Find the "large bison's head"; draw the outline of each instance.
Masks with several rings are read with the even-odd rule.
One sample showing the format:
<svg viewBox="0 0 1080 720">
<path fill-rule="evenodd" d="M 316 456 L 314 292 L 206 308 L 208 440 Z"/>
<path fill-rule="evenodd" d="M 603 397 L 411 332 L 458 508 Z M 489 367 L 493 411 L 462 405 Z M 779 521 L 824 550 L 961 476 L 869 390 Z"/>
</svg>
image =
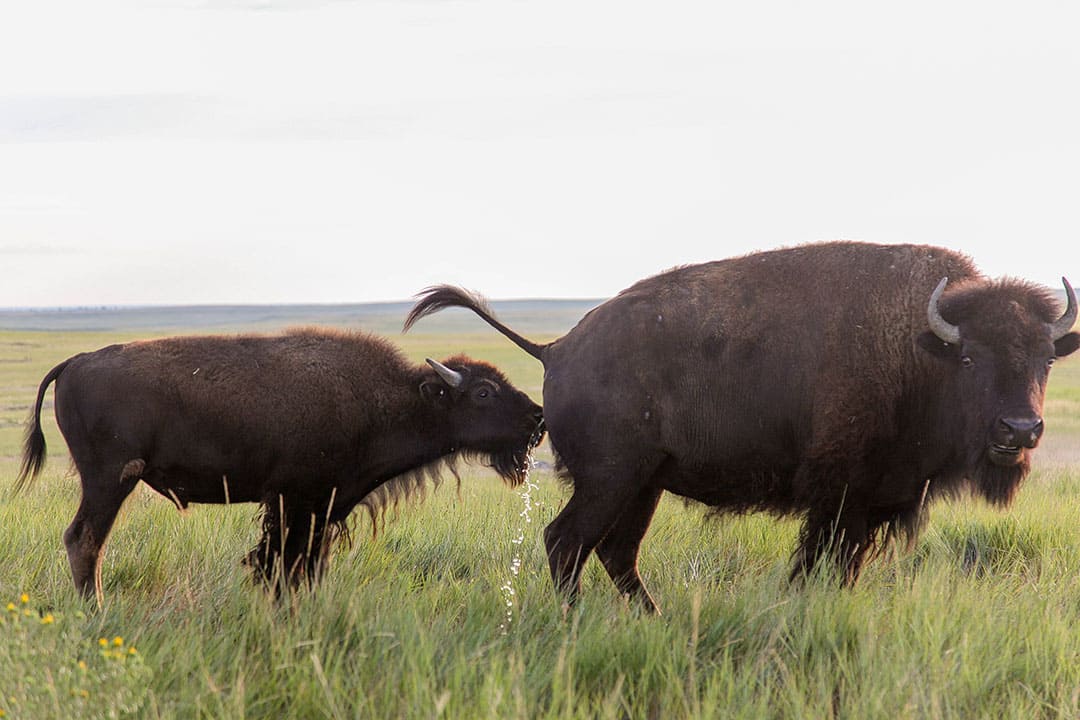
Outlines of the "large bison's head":
<svg viewBox="0 0 1080 720">
<path fill-rule="evenodd" d="M 544 433 L 542 409 L 524 393 L 513 386 L 500 371 L 488 364 L 462 357 L 454 357 L 443 363 L 427 359 L 435 374 L 421 385 L 421 391 L 441 416 L 450 435 L 448 441 L 455 452 L 482 456 L 502 478 L 514 486 L 524 481 L 529 467 L 531 450 L 542 441 Z"/>
<path fill-rule="evenodd" d="M 1068 303 L 1063 315 L 1049 291 L 1020 281 L 971 281 L 945 291 L 947 279 L 942 279 L 930 297 L 927 315 L 931 330 L 920 338 L 920 346 L 950 364 L 957 395 L 953 400 L 962 425 L 962 440 L 967 450 L 969 469 L 981 492 L 993 502 L 1008 502 L 1018 482 L 1030 467 L 1030 451 L 1036 447 L 1044 430 L 1042 411 L 1048 375 L 1054 361 L 1075 351 L 1080 345 L 1080 334 L 1070 331 L 1077 318 L 1077 300 L 1072 286 L 1063 278 Z"/>
</svg>

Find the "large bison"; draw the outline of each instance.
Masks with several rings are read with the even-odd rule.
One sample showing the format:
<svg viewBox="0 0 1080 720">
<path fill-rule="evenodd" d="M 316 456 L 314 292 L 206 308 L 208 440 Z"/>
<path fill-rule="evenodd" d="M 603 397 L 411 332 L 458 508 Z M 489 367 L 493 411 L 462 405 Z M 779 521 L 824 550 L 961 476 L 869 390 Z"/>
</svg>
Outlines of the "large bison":
<svg viewBox="0 0 1080 720">
<path fill-rule="evenodd" d="M 82 481 L 82 501 L 64 539 L 75 585 L 84 595 L 101 597 L 100 554 L 121 505 L 140 480 L 182 508 L 191 503 L 257 502 L 263 505 L 262 538 L 247 559 L 266 582 L 315 580 L 322 571 L 327 548 L 344 530 L 347 516 L 360 503 L 372 510 L 421 486 L 424 478 L 460 456 L 484 458 L 511 485 L 524 481 L 529 455 L 543 433 L 541 409 L 491 365 L 461 357 L 414 367 L 390 342 L 368 334 L 302 329 L 279 335 L 180 337 L 117 345 L 75 356 L 57 365 L 43 379 L 32 411 L 17 488 L 38 474 L 47 456 L 39 417 L 46 388 L 55 380 L 55 415 Z"/>
<path fill-rule="evenodd" d="M 854 582 L 864 561 L 900 533 L 913 543 L 922 522 L 926 500 L 970 489 L 995 504 L 1006 505 L 1029 470 L 1031 453 L 1043 433 L 1042 404 L 1051 363 L 1080 346 L 1080 334 L 1069 332 L 1077 316 L 1076 296 L 1066 280 L 1068 306 L 1063 315 L 1049 291 L 1018 280 L 988 280 L 961 254 L 935 247 L 838 242 L 790 248 L 675 269 L 639 282 L 588 313 L 568 335 L 542 346 L 501 325 L 479 296 L 447 285 L 426 290 L 407 318 L 406 329 L 426 315 L 454 305 L 470 309 L 544 364 L 544 420 L 561 469 L 573 486 L 573 496 L 544 533 L 554 585 L 572 601 L 579 592 L 581 566 L 594 549 L 618 589 L 658 612 L 637 571 L 637 551 L 664 490 L 726 512 L 764 511 L 805 517 L 792 577 L 806 573 L 827 552 L 835 558 L 846 583 Z"/>
</svg>

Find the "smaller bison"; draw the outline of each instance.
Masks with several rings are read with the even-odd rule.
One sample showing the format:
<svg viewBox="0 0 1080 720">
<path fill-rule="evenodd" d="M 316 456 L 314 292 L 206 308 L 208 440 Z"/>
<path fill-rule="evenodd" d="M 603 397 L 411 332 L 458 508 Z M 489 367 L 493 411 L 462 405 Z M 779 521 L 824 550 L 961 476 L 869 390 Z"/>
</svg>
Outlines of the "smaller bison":
<svg viewBox="0 0 1080 720">
<path fill-rule="evenodd" d="M 423 481 L 462 456 L 483 459 L 512 486 L 525 480 L 531 451 L 544 435 L 541 408 L 490 365 L 460 356 L 415 367 L 391 343 L 369 334 L 300 329 L 278 335 L 179 337 L 115 345 L 66 359 L 45 375 L 32 410 L 17 487 L 22 488 L 40 472 L 47 455 L 39 416 L 47 386 L 55 381 L 55 414 L 82 482 L 82 501 L 64 537 L 74 583 L 84 596 L 102 598 L 100 567 L 102 549 L 121 505 L 140 480 L 183 509 L 190 503 L 258 502 L 263 506 L 262 537 L 247 559 L 261 579 L 270 584 L 314 582 L 323 571 L 327 548 L 342 534 L 352 509 L 363 503 L 371 513 L 423 486 Z"/>
</svg>

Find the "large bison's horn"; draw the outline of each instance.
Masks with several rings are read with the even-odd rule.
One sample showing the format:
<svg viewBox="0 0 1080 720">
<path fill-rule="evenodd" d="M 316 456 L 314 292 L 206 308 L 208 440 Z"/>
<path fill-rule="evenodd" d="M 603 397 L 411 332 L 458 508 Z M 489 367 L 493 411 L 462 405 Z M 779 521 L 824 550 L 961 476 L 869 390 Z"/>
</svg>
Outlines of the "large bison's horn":
<svg viewBox="0 0 1080 720">
<path fill-rule="evenodd" d="M 463 385 L 465 378 L 463 374 L 448 367 L 428 357 L 426 361 L 445 382 L 453 389 L 458 389 Z"/>
<path fill-rule="evenodd" d="M 960 344 L 960 332 L 958 326 L 948 323 L 941 315 L 938 309 L 938 302 L 948 281 L 948 277 L 943 277 L 934 290 L 930 298 L 928 308 L 928 319 L 930 327 L 934 334 L 943 341 L 950 344 Z"/>
<path fill-rule="evenodd" d="M 1067 306 L 1063 315 L 1051 325 L 1051 331 L 1052 338 L 1055 342 L 1060 339 L 1071 330 L 1077 319 L 1078 311 L 1076 295 L 1072 287 L 1067 279 L 1062 276 L 1062 281 L 1066 291 L 1067 301 Z"/>
</svg>

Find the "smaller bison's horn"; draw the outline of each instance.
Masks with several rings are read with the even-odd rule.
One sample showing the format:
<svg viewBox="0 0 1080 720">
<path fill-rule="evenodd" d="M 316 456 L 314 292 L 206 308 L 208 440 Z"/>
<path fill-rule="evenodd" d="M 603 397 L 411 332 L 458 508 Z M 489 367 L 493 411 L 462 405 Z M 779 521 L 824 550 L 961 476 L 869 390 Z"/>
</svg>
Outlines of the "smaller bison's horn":
<svg viewBox="0 0 1080 720">
<path fill-rule="evenodd" d="M 928 317 L 929 325 L 934 334 L 943 341 L 950 344 L 960 344 L 960 332 L 958 326 L 948 323 L 941 315 L 938 309 L 938 302 L 949 279 L 945 276 L 937 285 L 930 298 L 928 306 Z"/>
<path fill-rule="evenodd" d="M 432 367 L 442 380 L 446 382 L 452 389 L 458 389 L 463 385 L 465 378 L 463 374 L 448 367 L 432 359 L 429 358 L 425 361 Z"/>
<path fill-rule="evenodd" d="M 1060 339 L 1071 330 L 1077 319 L 1078 311 L 1076 294 L 1073 288 L 1067 279 L 1062 276 L 1062 281 L 1066 291 L 1067 301 L 1067 306 L 1063 315 L 1051 325 L 1051 331 L 1052 338 L 1055 342 Z"/>
</svg>

